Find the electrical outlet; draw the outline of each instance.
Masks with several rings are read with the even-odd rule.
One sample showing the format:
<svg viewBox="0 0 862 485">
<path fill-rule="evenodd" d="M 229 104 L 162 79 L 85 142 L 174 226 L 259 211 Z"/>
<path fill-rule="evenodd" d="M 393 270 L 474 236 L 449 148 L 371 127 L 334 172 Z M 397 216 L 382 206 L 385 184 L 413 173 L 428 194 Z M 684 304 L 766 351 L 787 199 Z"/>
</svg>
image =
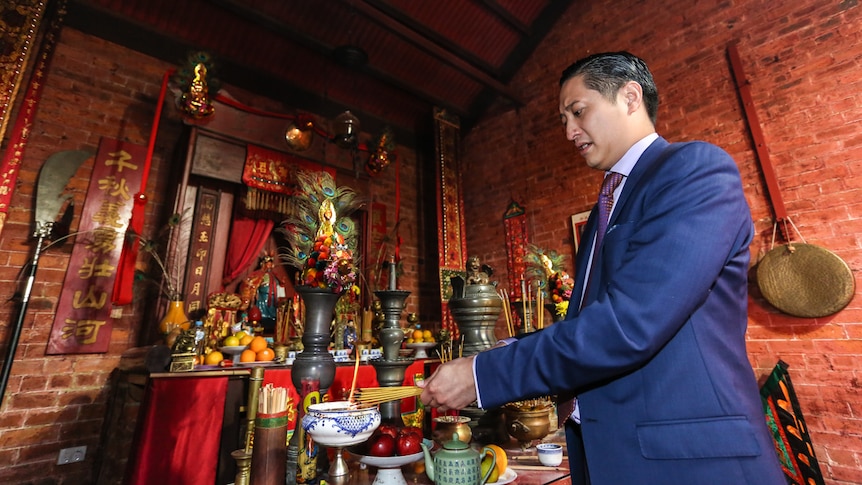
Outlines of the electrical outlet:
<svg viewBox="0 0 862 485">
<path fill-rule="evenodd" d="M 86 455 L 86 446 L 80 446 L 76 447 L 66 448 L 60 451 L 57 463 L 59 465 L 74 463 L 80 462 L 84 460 Z"/>
</svg>

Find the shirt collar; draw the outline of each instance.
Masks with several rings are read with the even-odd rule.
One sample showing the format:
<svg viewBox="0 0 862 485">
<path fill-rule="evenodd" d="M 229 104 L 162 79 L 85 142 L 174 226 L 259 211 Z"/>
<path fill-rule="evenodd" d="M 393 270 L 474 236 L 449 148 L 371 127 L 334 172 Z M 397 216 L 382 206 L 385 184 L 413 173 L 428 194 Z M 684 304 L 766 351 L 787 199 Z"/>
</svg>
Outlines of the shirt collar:
<svg viewBox="0 0 862 485">
<path fill-rule="evenodd" d="M 631 172 L 643 153 L 659 136 L 657 133 L 653 132 L 640 140 L 634 144 L 616 164 L 612 167 L 610 171 L 621 173 L 627 178 Z"/>
</svg>

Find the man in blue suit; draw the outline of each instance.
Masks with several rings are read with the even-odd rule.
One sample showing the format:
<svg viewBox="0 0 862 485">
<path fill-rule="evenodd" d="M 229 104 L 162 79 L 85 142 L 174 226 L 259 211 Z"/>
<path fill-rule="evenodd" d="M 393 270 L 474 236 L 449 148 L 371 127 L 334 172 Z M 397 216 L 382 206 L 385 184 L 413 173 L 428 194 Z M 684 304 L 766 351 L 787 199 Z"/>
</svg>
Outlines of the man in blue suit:
<svg viewBox="0 0 862 485">
<path fill-rule="evenodd" d="M 573 483 L 600 485 L 785 485 L 763 414 L 756 381 L 746 355 L 747 282 L 753 226 L 736 164 L 724 150 L 704 142 L 670 144 L 655 133 L 658 92 L 645 62 L 626 52 L 595 54 L 574 63 L 562 74 L 559 111 L 567 138 L 589 166 L 619 180 L 608 205 L 611 211 L 603 236 L 597 244 L 598 210 L 594 209 L 585 228 L 585 240 L 576 262 L 576 284 L 566 320 L 480 353 L 445 364 L 424 382 L 423 403 L 444 409 L 461 408 L 475 401 L 485 409 L 540 395 L 577 396 L 576 405 L 565 425 Z"/>
</svg>

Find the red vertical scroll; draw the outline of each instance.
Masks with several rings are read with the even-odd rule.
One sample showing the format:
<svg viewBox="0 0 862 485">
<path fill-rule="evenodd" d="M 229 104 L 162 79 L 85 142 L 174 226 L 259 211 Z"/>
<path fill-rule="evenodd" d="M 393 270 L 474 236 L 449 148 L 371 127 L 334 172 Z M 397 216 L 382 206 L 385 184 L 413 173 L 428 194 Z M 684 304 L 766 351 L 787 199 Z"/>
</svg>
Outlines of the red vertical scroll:
<svg viewBox="0 0 862 485">
<path fill-rule="evenodd" d="M 439 109 L 435 109 L 437 172 L 437 184 L 438 246 L 441 295 L 442 305 L 442 327 L 449 330 L 454 338 L 458 338 L 458 330 L 448 308 L 448 301 L 451 296 L 450 276 L 457 274 L 464 274 L 466 258 L 466 241 L 464 236 L 465 226 L 463 211 L 463 198 L 460 168 L 460 122 L 457 117 Z"/>
<path fill-rule="evenodd" d="M 185 288 L 184 292 L 187 312 L 191 313 L 206 308 L 206 301 L 209 291 L 207 285 L 209 278 L 211 254 L 213 246 L 213 236 L 218 212 L 219 192 L 201 187 L 196 205 L 192 226 L 190 246 L 187 263 L 187 274 L 185 280 Z"/>
<path fill-rule="evenodd" d="M 524 258 L 528 239 L 525 211 L 517 202 L 512 201 L 504 214 L 505 238 L 507 257 L 507 268 L 509 279 L 509 298 L 514 301 L 522 299 L 520 281 L 526 270 Z"/>
<path fill-rule="evenodd" d="M 146 156 L 146 147 L 104 137 L 100 142 L 76 238 L 59 301 L 46 353 L 50 355 L 74 353 L 102 353 L 108 351 L 112 326 L 110 299 L 127 224 L 132 210 L 132 196 L 140 190 L 143 163 Z"/>
</svg>

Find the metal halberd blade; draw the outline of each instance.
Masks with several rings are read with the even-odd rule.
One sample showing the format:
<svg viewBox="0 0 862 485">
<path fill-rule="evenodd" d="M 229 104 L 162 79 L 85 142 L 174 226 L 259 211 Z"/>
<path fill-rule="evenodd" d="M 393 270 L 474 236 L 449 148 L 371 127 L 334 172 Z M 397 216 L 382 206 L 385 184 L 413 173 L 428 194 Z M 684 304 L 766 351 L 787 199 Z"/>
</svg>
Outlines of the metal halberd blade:
<svg viewBox="0 0 862 485">
<path fill-rule="evenodd" d="M 48 157 L 41 168 L 36 187 L 35 219 L 36 225 L 35 235 L 45 237 L 51 232 L 51 228 L 57 219 L 61 207 L 66 198 L 62 196 L 65 187 L 83 162 L 93 156 L 92 152 L 84 150 L 69 150 L 55 153 Z"/>
</svg>

